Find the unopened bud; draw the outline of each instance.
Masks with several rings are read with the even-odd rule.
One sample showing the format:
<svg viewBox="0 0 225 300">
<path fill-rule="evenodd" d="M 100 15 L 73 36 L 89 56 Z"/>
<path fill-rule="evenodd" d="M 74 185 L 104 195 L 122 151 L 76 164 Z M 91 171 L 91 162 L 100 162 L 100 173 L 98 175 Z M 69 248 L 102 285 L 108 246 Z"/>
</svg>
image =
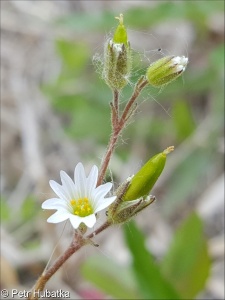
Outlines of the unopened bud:
<svg viewBox="0 0 225 300">
<path fill-rule="evenodd" d="M 112 39 L 107 40 L 105 47 L 104 54 L 104 62 L 103 77 L 107 84 L 114 90 L 119 90 L 123 88 L 128 82 L 129 77 L 131 68 L 132 61 L 131 54 L 130 44 L 127 37 L 127 32 L 125 27 L 123 23 L 123 16 L 121 13 L 119 17 L 115 17 L 119 20 L 119 24 L 116 30 Z"/>
<path fill-rule="evenodd" d="M 154 156 L 135 174 L 131 180 L 130 184 L 127 189 L 122 198 L 123 201 L 130 201 L 144 197 L 148 195 L 158 179 L 162 172 L 164 168 L 166 162 L 166 158 L 167 154 L 174 150 L 174 146 L 170 146 L 162 152 Z"/>
<path fill-rule="evenodd" d="M 119 17 L 116 17 L 114 18 L 119 20 L 119 25 L 117 27 L 113 37 L 113 42 L 117 44 L 123 44 L 127 46 L 128 46 L 128 41 L 127 32 L 125 27 L 123 23 L 123 13 L 122 15 L 121 13 Z"/>
<path fill-rule="evenodd" d="M 146 76 L 149 83 L 150 84 L 156 87 L 160 87 L 165 85 L 171 82 L 179 77 L 185 70 L 188 62 L 188 58 L 183 56 L 167 56 L 162 58 L 151 64 L 147 70 Z"/>
</svg>

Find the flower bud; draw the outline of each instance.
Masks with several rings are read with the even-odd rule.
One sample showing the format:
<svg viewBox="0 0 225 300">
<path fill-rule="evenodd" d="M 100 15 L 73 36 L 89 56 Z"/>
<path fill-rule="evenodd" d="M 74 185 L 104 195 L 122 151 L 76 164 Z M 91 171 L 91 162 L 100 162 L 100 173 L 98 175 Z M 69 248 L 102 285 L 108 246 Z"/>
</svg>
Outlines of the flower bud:
<svg viewBox="0 0 225 300">
<path fill-rule="evenodd" d="M 113 38 L 108 40 L 105 45 L 104 56 L 104 60 L 103 77 L 107 84 L 114 90 L 119 90 L 123 88 L 128 82 L 129 77 L 131 68 L 132 61 L 131 54 L 130 44 L 127 38 L 127 34 L 126 29 L 123 23 L 123 16 L 121 13 L 119 17 L 115 17 L 119 20 L 119 24 L 115 31 Z"/>
<path fill-rule="evenodd" d="M 130 201 L 138 199 L 143 198 L 148 195 L 151 190 L 161 174 L 164 168 L 166 161 L 166 155 L 175 149 L 174 148 L 173 146 L 166 148 L 162 153 L 157 154 L 150 159 L 132 178 L 128 187 L 122 198 L 123 201 Z"/>
<path fill-rule="evenodd" d="M 130 220 L 134 216 L 155 201 L 155 197 L 148 194 L 149 193 L 159 177 L 163 170 L 166 162 L 166 157 L 170 152 L 174 150 L 174 146 L 170 146 L 162 152 L 152 157 L 134 176 L 130 177 L 117 189 L 116 193 L 117 199 L 109 208 L 107 215 L 108 222 L 112 224 L 116 224 L 123 223 Z"/>
<path fill-rule="evenodd" d="M 117 44 L 123 44 L 127 46 L 128 46 L 128 41 L 126 29 L 123 23 L 123 14 L 120 14 L 120 17 L 114 17 L 119 20 L 119 25 L 117 27 L 113 37 L 113 42 Z"/>
<path fill-rule="evenodd" d="M 167 56 L 162 58 L 151 64 L 147 70 L 146 76 L 149 83 L 150 84 L 156 87 L 161 87 L 171 82 L 180 76 L 185 70 L 188 62 L 188 58 L 183 56 Z"/>
</svg>

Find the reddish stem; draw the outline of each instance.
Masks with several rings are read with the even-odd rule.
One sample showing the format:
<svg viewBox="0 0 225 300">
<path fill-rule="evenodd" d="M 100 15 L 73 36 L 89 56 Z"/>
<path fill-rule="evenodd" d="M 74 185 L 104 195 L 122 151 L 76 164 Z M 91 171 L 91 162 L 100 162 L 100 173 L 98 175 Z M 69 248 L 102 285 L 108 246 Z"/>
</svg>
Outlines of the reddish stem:
<svg viewBox="0 0 225 300">
<path fill-rule="evenodd" d="M 40 294 L 39 293 L 44 290 L 44 288 L 47 282 L 55 273 L 71 256 L 73 254 L 78 251 L 81 247 L 90 243 L 90 239 L 92 238 L 110 226 L 111 224 L 107 222 L 106 222 L 93 232 L 91 233 L 85 238 L 81 235 L 75 235 L 76 241 L 73 240 L 67 250 L 56 260 L 52 266 L 48 269 L 40 276 L 32 290 L 28 299 L 31 300 L 37 300 Z"/>
<path fill-rule="evenodd" d="M 112 114 L 116 114 L 114 115 L 112 117 L 112 124 L 113 132 L 108 145 L 102 164 L 100 168 L 97 184 L 98 185 L 102 184 L 106 172 L 112 155 L 116 145 L 119 135 L 119 134 L 123 129 L 132 113 L 129 116 L 129 114 L 133 108 L 133 105 L 135 101 L 144 87 L 149 83 L 147 82 L 149 81 L 141 79 L 140 84 L 137 84 L 134 91 L 123 112 L 121 118 L 119 118 L 119 111 L 118 107 L 119 99 L 119 93 L 116 89 L 113 94 L 114 95 L 113 104 L 111 102 Z"/>
<path fill-rule="evenodd" d="M 98 186 L 102 183 L 105 176 L 106 171 L 108 167 L 109 163 L 110 160 L 116 144 L 120 130 L 119 128 L 117 131 L 114 131 L 110 139 L 108 147 L 100 169 L 99 175 L 97 183 L 97 187 Z"/>
<path fill-rule="evenodd" d="M 131 110 L 134 103 L 142 90 L 148 83 L 148 82 L 149 81 L 145 80 L 139 85 L 137 85 L 132 95 L 125 108 L 123 112 L 120 120 L 121 126 L 125 127 L 124 126 L 127 120 L 127 117 L 130 111 Z"/>
<path fill-rule="evenodd" d="M 119 94 L 118 90 L 114 90 L 113 92 L 113 96 L 114 104 L 113 102 L 116 112 L 117 116 L 117 120 L 118 120 L 119 114 Z"/>
</svg>

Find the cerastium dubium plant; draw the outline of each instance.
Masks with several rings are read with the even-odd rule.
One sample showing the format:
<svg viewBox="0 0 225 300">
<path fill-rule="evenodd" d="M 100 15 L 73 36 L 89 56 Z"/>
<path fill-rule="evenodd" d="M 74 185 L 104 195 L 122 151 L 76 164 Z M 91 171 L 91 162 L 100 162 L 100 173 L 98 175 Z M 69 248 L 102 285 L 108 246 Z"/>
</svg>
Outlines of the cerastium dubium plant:
<svg viewBox="0 0 225 300">
<path fill-rule="evenodd" d="M 137 108 L 137 104 L 136 100 L 144 88 L 149 85 L 157 87 L 161 87 L 166 85 L 181 75 L 184 71 L 188 62 L 188 58 L 176 56 L 167 56 L 160 59 L 150 65 L 146 71 L 146 75 L 139 78 L 134 87 L 133 92 L 130 98 L 122 110 L 120 103 L 120 92 L 128 83 L 132 68 L 132 57 L 130 43 L 127 36 L 127 32 L 123 22 L 123 14 L 117 17 L 119 23 L 112 38 L 110 38 L 106 41 L 104 49 L 104 58 L 102 76 L 104 80 L 112 90 L 113 98 L 110 104 L 111 112 L 111 119 L 112 131 L 106 151 L 101 163 L 99 172 L 97 166 L 93 166 L 88 177 L 86 177 L 83 165 L 79 162 L 75 168 L 74 177 L 74 181 L 63 171 L 60 172 L 62 185 L 51 180 L 50 185 L 58 197 L 46 200 L 42 205 L 42 209 L 47 209 L 58 210 L 46 220 L 51 223 L 57 223 L 69 219 L 74 229 L 74 233 L 70 245 L 60 257 L 45 269 L 35 284 L 30 294 L 30 299 L 38 299 L 39 294 L 44 288 L 47 282 L 54 274 L 67 260 L 70 256 L 87 244 L 97 246 L 91 239 L 95 236 L 112 225 L 124 223 L 151 204 L 155 200 L 154 196 L 148 195 L 164 168 L 166 161 L 166 156 L 174 149 L 173 145 L 169 147 L 162 152 L 154 156 L 134 175 L 121 184 L 113 195 L 106 197 L 113 185 L 111 182 L 104 183 L 105 174 L 119 137 L 133 115 Z M 87 228 L 93 228 L 98 212 L 107 207 L 106 220 L 101 226 L 87 234 Z"/>
</svg>

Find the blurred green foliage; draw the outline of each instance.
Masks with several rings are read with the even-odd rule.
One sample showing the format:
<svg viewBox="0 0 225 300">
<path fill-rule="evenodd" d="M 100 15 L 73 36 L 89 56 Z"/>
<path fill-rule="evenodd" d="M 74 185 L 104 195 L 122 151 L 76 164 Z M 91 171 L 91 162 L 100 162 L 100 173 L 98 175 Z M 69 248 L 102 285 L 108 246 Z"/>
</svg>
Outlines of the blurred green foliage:
<svg viewBox="0 0 225 300">
<path fill-rule="evenodd" d="M 182 141 L 193 133 L 195 128 L 195 124 L 191 113 L 190 108 L 186 102 L 181 100 L 182 99 L 178 99 L 174 104 L 172 114 L 172 118 L 174 123 L 174 127 L 176 131 L 177 140 Z"/>
<path fill-rule="evenodd" d="M 133 222 L 124 227 L 125 238 L 132 257 L 132 264 L 129 266 L 120 266 L 107 258 L 92 257 L 86 260 L 82 267 L 82 273 L 84 277 L 104 292 L 118 299 L 193 299 L 204 287 L 207 279 L 209 275 L 210 265 L 207 243 L 203 233 L 203 224 L 200 218 L 194 212 L 182 223 L 175 233 L 168 251 L 160 261 L 156 261 L 145 245 L 145 238 L 143 234 Z"/>
<path fill-rule="evenodd" d="M 132 7 L 126 10 L 126 24 L 139 29 L 148 28 L 162 22 L 173 19 L 177 20 L 182 19 L 187 19 L 193 22 L 194 25 L 199 29 L 206 30 L 209 16 L 214 13 L 219 11 L 223 11 L 224 5 L 223 1 L 217 0 L 212 1 L 204 1 L 204 5 L 201 1 L 181 1 L 174 3 L 171 1 L 163 1 L 154 6 L 136 7 Z M 64 25 L 74 29 L 74 30 L 83 32 L 86 31 L 99 31 L 103 33 L 107 30 L 111 30 L 111 28 L 115 26 L 114 16 L 115 18 L 114 12 L 110 11 L 102 11 L 104 12 L 90 14 L 74 13 L 70 15 L 59 19 L 56 23 L 60 25 Z"/>
<path fill-rule="evenodd" d="M 10 208 L 8 204 L 7 203 L 4 198 L 1 198 L 1 210 L 0 208 L 1 218 L 2 222 L 6 222 L 10 220 Z"/>
<path fill-rule="evenodd" d="M 1 219 L 2 223 L 9 231 L 19 242 L 19 244 L 25 251 L 31 249 L 39 249 L 41 241 L 36 231 L 36 225 L 41 213 L 40 206 L 36 198 L 32 194 L 24 199 L 21 205 L 13 205 L 3 198 L 1 198 L 0 209 L 1 215 Z M 32 229 L 30 232 L 30 227 Z"/>
<path fill-rule="evenodd" d="M 3 198 L 1 198 L 1 210 L 0 208 L 1 215 L 1 220 L 7 224 L 7 223 L 11 225 L 12 227 L 16 227 L 20 226 L 25 222 L 32 220 L 38 216 L 37 212 L 39 212 L 39 206 L 36 199 L 32 196 L 27 197 L 23 200 L 22 205 L 17 208 L 13 207 Z"/>
<path fill-rule="evenodd" d="M 141 295 L 139 291 L 130 267 L 122 266 L 118 264 L 112 260 L 104 256 L 93 256 L 88 259 L 82 266 L 82 273 L 85 278 L 105 293 L 119 299 L 139 299 Z"/>
<path fill-rule="evenodd" d="M 168 250 L 161 263 L 162 271 L 173 284 L 179 292 L 183 299 L 193 299 L 204 287 L 210 271 L 210 259 L 206 240 L 203 233 L 203 224 L 201 220 L 197 215 L 193 213 L 181 224 L 174 236 L 173 240 Z"/>
<path fill-rule="evenodd" d="M 110 124 L 108 103 L 106 99 L 110 97 L 109 96 L 104 99 L 104 94 L 99 92 L 100 83 L 98 78 L 93 76 L 93 71 L 90 72 L 91 59 L 88 45 L 82 42 L 72 41 L 60 39 L 56 41 L 56 49 L 62 60 L 62 67 L 59 75 L 55 82 L 44 85 L 42 88 L 45 94 L 49 96 L 56 110 L 60 112 L 66 119 L 65 131 L 72 139 L 83 139 L 88 138 L 97 142 L 106 143 L 110 130 Z M 102 130 L 104 124 L 104 130 Z"/>
</svg>

